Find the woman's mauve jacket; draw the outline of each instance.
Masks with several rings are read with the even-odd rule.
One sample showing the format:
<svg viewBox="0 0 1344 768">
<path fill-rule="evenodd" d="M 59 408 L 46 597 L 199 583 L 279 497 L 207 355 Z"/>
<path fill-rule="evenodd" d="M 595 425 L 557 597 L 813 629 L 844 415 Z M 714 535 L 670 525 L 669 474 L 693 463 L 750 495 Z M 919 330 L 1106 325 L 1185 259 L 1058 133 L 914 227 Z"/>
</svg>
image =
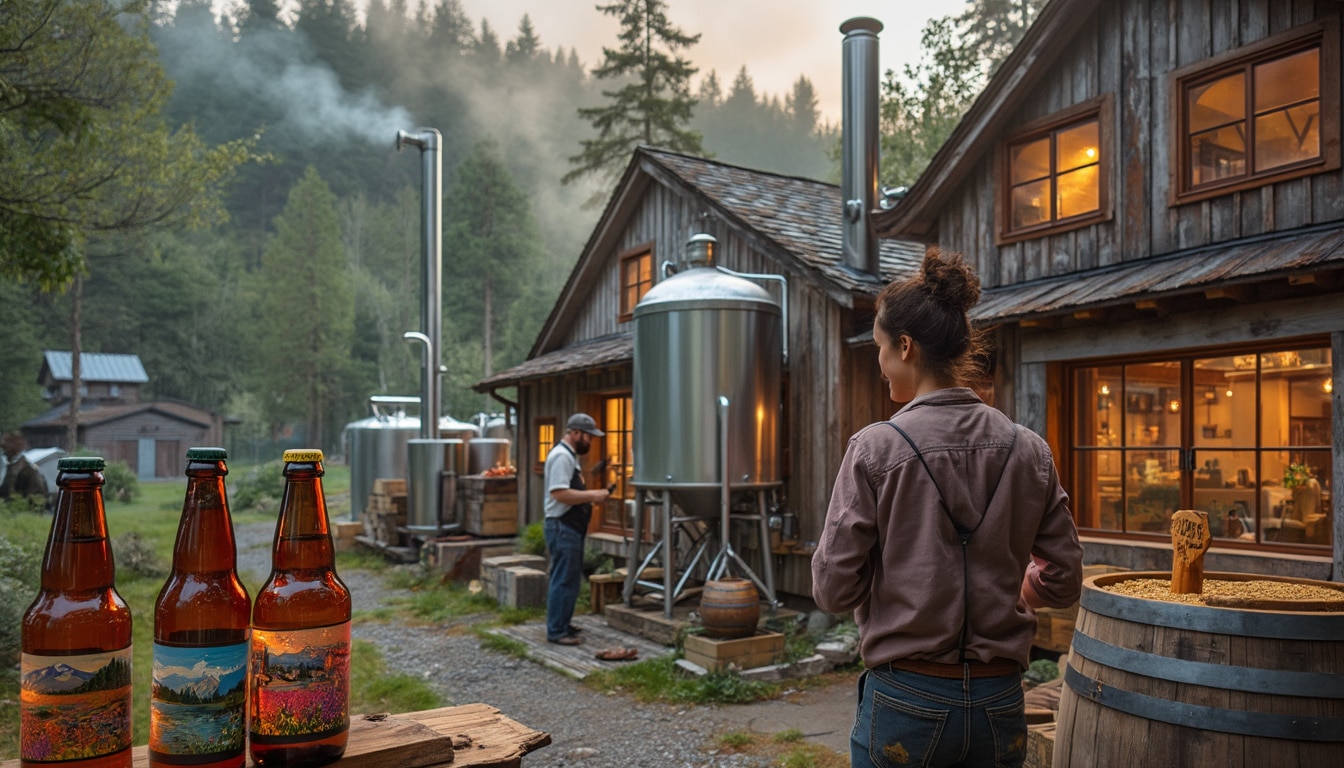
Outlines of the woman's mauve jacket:
<svg viewBox="0 0 1344 768">
<path fill-rule="evenodd" d="M 1048 444 L 1032 431 L 1014 425 L 1003 413 L 983 403 L 969 388 L 950 388 L 920 396 L 901 408 L 890 421 L 869 425 L 852 437 L 835 483 L 823 532 L 812 560 L 813 597 L 820 608 L 836 614 L 854 610 L 864 663 L 869 669 L 900 658 L 958 663 L 964 600 L 969 618 L 965 659 L 973 660 L 1009 659 L 1027 667 L 1036 619 L 1021 594 L 1030 589 L 1034 604 L 1064 608 L 1077 600 L 1081 591 L 1082 549 Z M 945 497 L 950 512 L 967 528 L 975 528 L 966 547 L 969 588 L 964 590 L 962 545 L 953 524 L 940 506 L 938 490 L 908 442 L 891 426 L 899 425 L 916 443 Z"/>
</svg>

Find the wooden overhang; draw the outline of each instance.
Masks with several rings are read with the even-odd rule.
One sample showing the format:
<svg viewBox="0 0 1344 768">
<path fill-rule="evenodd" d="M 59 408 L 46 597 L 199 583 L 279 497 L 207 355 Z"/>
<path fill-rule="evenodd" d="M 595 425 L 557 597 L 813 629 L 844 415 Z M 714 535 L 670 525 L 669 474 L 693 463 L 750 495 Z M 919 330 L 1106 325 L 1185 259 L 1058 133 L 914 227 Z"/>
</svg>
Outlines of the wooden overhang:
<svg viewBox="0 0 1344 768">
<path fill-rule="evenodd" d="M 585 341 L 556 350 L 527 360 L 519 365 L 493 375 L 473 385 L 476 391 L 485 392 L 505 387 L 517 386 L 525 381 L 555 377 L 577 372 L 631 364 L 633 360 L 633 333 L 622 333 Z"/>
<path fill-rule="evenodd" d="M 1157 257 L 984 290 L 980 302 L 970 311 L 973 322 L 985 326 L 1014 323 L 1046 326 L 1063 318 L 1093 321 L 1111 319 L 1116 309 L 1165 314 L 1170 311 L 1195 309 L 1208 302 L 1265 300 L 1338 290 L 1338 274 L 1344 270 L 1344 226 L 1338 222 L 1191 249 Z"/>
</svg>

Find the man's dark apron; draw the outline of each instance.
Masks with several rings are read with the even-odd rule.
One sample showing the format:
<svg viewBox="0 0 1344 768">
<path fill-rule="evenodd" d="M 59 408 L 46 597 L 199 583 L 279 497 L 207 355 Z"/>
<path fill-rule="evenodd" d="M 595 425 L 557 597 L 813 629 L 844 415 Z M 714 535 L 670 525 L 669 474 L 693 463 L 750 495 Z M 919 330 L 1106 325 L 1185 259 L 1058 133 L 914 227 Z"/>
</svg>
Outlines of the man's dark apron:
<svg viewBox="0 0 1344 768">
<path fill-rule="evenodd" d="M 591 502 L 578 505 L 574 505 L 563 515 L 559 519 L 562 523 L 582 534 L 586 534 L 591 519 L 592 507 Z M 578 456 L 568 444 L 561 442 L 561 446 L 571 453 L 575 459 L 576 465 L 570 481 L 570 490 L 588 490 L 581 471 Z"/>
</svg>

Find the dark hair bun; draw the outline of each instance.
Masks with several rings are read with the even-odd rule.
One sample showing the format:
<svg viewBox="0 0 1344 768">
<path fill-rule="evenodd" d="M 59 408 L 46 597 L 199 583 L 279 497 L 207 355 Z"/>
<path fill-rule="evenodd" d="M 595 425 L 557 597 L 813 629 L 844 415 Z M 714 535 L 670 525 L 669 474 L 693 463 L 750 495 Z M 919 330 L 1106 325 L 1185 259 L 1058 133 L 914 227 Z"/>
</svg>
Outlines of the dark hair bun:
<svg viewBox="0 0 1344 768">
<path fill-rule="evenodd" d="M 935 248 L 930 248 L 926 254 L 922 267 L 922 280 L 925 287 L 933 298 L 943 304 L 963 312 L 968 311 L 978 303 L 981 291 L 980 280 L 973 270 L 967 265 L 960 254 L 945 254 Z"/>
</svg>

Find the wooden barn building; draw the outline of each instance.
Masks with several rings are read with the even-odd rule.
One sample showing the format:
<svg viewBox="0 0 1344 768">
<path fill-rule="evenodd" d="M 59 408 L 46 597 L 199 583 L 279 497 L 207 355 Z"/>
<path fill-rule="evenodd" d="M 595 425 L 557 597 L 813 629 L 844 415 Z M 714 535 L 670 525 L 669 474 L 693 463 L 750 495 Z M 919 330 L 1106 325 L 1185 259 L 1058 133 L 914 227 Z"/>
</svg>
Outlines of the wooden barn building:
<svg viewBox="0 0 1344 768">
<path fill-rule="evenodd" d="M 1170 568 L 1169 521 L 1173 509 L 1207 510 L 1214 537 L 1206 568 L 1344 580 L 1344 520 L 1332 479 L 1344 476 L 1341 395 L 1333 387 L 1344 368 L 1344 174 L 1341 170 L 1341 3 L 1309 0 L 1051 0 L 901 204 L 875 215 L 879 236 L 937 244 L 972 258 L 985 287 L 976 322 L 997 329 L 999 407 L 1048 438 L 1071 497 L 1089 561 L 1156 570 Z"/>
<path fill-rule="evenodd" d="M 77 446 L 67 445 L 73 377 L 71 352 L 47 350 L 38 379 L 52 408 L 21 426 L 21 432 L 30 448 L 86 449 L 111 461 L 125 462 L 139 479 L 180 478 L 185 469 L 185 453 L 188 447 L 224 445 L 223 416 L 187 403 L 169 399 L 141 401 L 141 387 L 150 380 L 137 354 L 81 353 L 81 403 L 78 420 Z"/>
<path fill-rule="evenodd" d="M 541 520 L 544 488 L 541 473 L 545 454 L 561 436 L 566 417 L 578 409 L 592 414 L 606 433 L 585 460 L 589 467 L 606 457 L 608 477 L 619 485 L 606 509 L 595 511 L 589 538 L 609 554 L 623 557 L 631 523 L 624 500 L 634 498 L 631 471 L 634 410 L 632 406 L 634 338 L 632 312 L 641 297 L 661 279 L 663 261 L 677 261 L 692 234 L 706 233 L 717 239 L 717 265 L 737 272 L 776 275 L 786 278 L 788 361 L 783 372 L 780 412 L 782 503 L 798 519 L 798 546 L 773 554 L 778 591 L 810 595 L 810 554 L 804 544 L 820 534 L 832 484 L 851 433 L 894 412 L 878 373 L 875 347 L 861 336 L 871 332 L 873 300 L 883 284 L 917 266 L 923 247 L 888 240 L 880 250 L 879 274 L 869 274 L 845 262 L 841 254 L 841 194 L 836 185 L 761 172 L 660 150 L 641 148 L 635 152 L 525 362 L 477 383 L 482 393 L 516 388 L 520 513 L 524 523 Z M 715 450 L 714 435 L 668 435 L 667 440 L 703 440 L 706 452 Z M 779 301 L 779 284 L 762 284 Z"/>
</svg>

